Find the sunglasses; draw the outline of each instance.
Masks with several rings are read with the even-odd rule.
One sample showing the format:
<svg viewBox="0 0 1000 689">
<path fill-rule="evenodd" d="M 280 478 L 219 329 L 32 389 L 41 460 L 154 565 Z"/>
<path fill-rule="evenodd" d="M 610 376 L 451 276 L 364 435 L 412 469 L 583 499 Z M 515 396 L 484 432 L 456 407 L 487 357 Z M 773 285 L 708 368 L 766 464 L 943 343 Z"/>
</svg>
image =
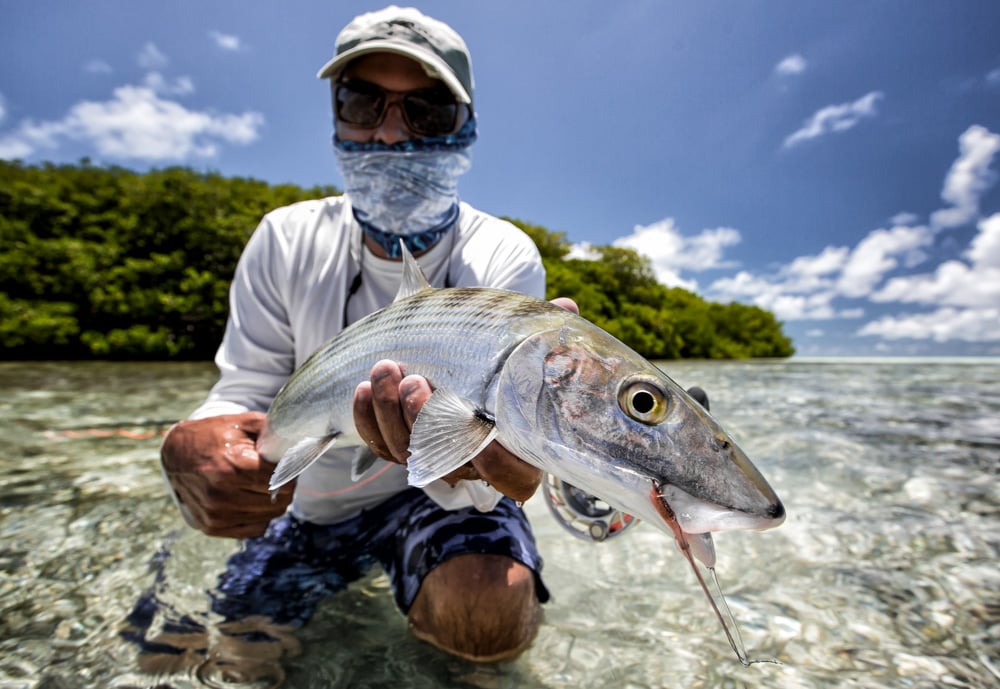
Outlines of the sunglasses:
<svg viewBox="0 0 1000 689">
<path fill-rule="evenodd" d="M 402 92 L 387 90 L 367 81 L 352 79 L 336 83 L 333 97 L 336 118 L 349 125 L 362 128 L 375 128 L 381 125 L 391 102 L 398 102 L 403 119 L 410 131 L 419 136 L 426 137 L 442 136 L 452 133 L 456 126 L 461 105 L 447 87 L 428 88 Z"/>
</svg>

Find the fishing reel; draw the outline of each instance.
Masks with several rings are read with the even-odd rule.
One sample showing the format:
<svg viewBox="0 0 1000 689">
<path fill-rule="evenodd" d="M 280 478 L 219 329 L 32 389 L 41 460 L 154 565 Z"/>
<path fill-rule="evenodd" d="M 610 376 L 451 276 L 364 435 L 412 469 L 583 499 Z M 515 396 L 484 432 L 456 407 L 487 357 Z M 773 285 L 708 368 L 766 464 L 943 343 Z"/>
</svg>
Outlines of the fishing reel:
<svg viewBox="0 0 1000 689">
<path fill-rule="evenodd" d="M 561 480 L 549 473 L 545 473 L 543 483 L 545 501 L 550 511 L 560 525 L 571 534 L 581 539 L 596 542 L 619 536 L 632 526 L 638 523 L 639 519 L 610 506 L 602 500 Z"/>
</svg>

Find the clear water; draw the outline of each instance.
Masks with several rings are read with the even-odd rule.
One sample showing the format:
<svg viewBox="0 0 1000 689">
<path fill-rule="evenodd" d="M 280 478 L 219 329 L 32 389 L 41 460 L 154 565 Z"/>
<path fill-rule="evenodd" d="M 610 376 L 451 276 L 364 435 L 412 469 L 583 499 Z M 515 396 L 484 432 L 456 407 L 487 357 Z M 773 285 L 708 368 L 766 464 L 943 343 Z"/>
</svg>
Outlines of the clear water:
<svg viewBox="0 0 1000 689">
<path fill-rule="evenodd" d="M 0 364 L 0 435 L 5 449 L 0 465 L 0 688 L 37 689 L 232 686 L 320 687 L 518 687 L 999 687 L 1000 676 L 1000 361 L 794 361 L 672 364 L 665 367 L 683 385 L 701 384 L 712 396 L 712 410 L 760 467 L 786 503 L 789 520 L 777 530 L 717 535 L 718 574 L 752 657 L 777 657 L 784 664 L 743 667 L 737 662 L 691 573 L 669 538 L 645 524 L 603 544 L 586 544 L 561 531 L 538 496 L 527 503 L 546 562 L 545 578 L 555 597 L 546 607 L 545 622 L 532 649 L 515 662 L 481 666 L 449 658 L 409 636 L 379 571 L 329 600 L 308 627 L 245 651 L 212 625 L 202 635 L 175 635 L 172 641 L 189 651 L 157 659 L 142 658 L 119 634 L 136 599 L 156 582 L 153 561 L 163 547 L 171 549 L 159 590 L 176 612 L 210 623 L 206 596 L 235 542 L 208 538 L 183 527 L 162 487 L 156 458 L 160 431 L 193 408 L 214 379 L 214 368 L 203 364 Z"/>
</svg>

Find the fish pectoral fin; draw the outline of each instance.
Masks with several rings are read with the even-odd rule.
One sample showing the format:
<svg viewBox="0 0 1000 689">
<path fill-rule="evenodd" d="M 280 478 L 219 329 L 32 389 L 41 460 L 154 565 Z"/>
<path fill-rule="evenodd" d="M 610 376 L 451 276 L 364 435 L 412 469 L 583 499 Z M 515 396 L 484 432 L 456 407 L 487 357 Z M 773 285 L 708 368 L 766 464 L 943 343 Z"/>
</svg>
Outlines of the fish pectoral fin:
<svg viewBox="0 0 1000 689">
<path fill-rule="evenodd" d="M 409 450 L 411 455 L 407 462 L 409 473 L 408 483 L 413 486 L 423 487 L 461 467 L 482 451 L 498 435 L 493 417 L 469 401 L 446 389 L 437 389 L 424 405 L 416 418 L 411 434 Z"/>
<path fill-rule="evenodd" d="M 366 447 L 361 447 L 352 462 L 351 475 L 352 481 L 359 481 L 370 468 L 381 458 L 376 455 Z"/>
<path fill-rule="evenodd" d="M 272 493 L 301 474 L 322 455 L 332 447 L 340 433 L 339 431 L 334 431 L 320 438 L 314 437 L 306 437 L 287 450 L 280 459 L 270 479 L 269 489 Z"/>
</svg>

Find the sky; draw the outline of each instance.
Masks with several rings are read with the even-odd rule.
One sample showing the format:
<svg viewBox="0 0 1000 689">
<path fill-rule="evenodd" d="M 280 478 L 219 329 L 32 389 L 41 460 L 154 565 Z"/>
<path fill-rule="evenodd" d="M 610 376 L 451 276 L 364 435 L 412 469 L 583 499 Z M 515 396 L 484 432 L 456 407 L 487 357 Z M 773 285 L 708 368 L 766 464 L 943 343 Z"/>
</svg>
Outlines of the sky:
<svg viewBox="0 0 1000 689">
<path fill-rule="evenodd" d="M 480 137 L 473 150 L 473 168 L 459 181 L 462 199 L 483 210 L 563 232 L 575 256 L 589 257 L 594 245 L 630 246 L 649 258 L 660 280 L 716 301 L 755 304 L 775 312 L 801 356 L 1000 355 L 1000 3 L 993 0 L 902 0 L 821 2 L 810 0 L 637 0 L 572 2 L 431 0 L 417 7 L 460 31 L 472 53 Z M 327 84 L 314 75 L 332 53 L 336 34 L 354 15 L 383 7 L 384 2 L 219 0 L 136 1 L 0 0 L 0 158 L 73 164 L 81 159 L 140 170 L 176 165 L 279 183 L 342 185 L 330 144 L 332 125 Z"/>
</svg>

